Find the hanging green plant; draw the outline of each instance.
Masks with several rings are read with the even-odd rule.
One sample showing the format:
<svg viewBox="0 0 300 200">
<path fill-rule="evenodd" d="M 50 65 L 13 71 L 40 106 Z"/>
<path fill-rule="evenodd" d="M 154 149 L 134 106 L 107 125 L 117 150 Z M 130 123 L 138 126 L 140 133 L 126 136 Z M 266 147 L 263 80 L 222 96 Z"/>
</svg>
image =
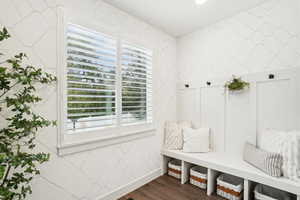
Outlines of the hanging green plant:
<svg viewBox="0 0 300 200">
<path fill-rule="evenodd" d="M 245 89 L 250 87 L 250 83 L 242 80 L 241 77 L 237 77 L 233 76 L 232 80 L 231 80 L 227 82 L 226 83 L 224 87 L 230 91 L 241 91 Z"/>
</svg>

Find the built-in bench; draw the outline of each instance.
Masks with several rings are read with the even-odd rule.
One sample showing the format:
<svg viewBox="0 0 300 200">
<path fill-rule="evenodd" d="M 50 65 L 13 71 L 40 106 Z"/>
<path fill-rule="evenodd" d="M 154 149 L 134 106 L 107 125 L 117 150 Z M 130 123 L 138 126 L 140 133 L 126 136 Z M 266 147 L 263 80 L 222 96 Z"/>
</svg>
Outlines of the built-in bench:
<svg viewBox="0 0 300 200">
<path fill-rule="evenodd" d="M 214 152 L 206 153 L 184 153 L 178 150 L 163 150 L 162 153 L 164 162 L 163 169 L 164 173 L 168 172 L 167 171 L 168 162 L 173 158 L 177 159 L 182 161 L 182 170 L 181 183 L 184 184 L 189 181 L 189 170 L 192 165 L 196 165 L 208 168 L 208 178 L 207 195 L 210 195 L 215 192 L 216 188 L 215 184 L 217 176 L 220 172 L 234 175 L 240 177 L 244 179 L 244 200 L 252 199 L 251 198 L 254 183 L 259 183 L 263 184 L 295 194 L 297 196 L 297 200 L 300 200 L 300 183 L 289 180 L 285 178 L 275 178 L 270 176 L 259 170 L 242 160 L 242 158 L 238 158 L 224 153 L 218 153 Z"/>
</svg>

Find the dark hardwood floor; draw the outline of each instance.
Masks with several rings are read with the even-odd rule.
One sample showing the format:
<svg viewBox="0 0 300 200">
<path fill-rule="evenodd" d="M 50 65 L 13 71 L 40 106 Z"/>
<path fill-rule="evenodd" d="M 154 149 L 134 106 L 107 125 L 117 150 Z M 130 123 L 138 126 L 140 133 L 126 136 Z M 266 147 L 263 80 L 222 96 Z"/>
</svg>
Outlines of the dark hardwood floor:
<svg viewBox="0 0 300 200">
<path fill-rule="evenodd" d="M 147 184 L 127 195 L 118 200 L 130 200 L 128 199 L 135 200 L 221 200 L 222 198 L 215 196 L 208 197 L 206 194 L 206 191 L 202 190 L 201 189 L 190 184 L 181 185 L 179 180 L 169 176 L 165 175 L 165 176 L 160 177 Z"/>
</svg>

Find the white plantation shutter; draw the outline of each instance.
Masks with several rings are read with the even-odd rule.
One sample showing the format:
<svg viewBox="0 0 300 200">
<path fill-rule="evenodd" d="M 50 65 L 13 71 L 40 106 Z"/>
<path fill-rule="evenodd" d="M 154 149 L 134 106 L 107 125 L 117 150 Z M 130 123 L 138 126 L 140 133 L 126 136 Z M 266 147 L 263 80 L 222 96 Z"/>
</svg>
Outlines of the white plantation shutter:
<svg viewBox="0 0 300 200">
<path fill-rule="evenodd" d="M 82 28 L 75 25 L 68 25 L 67 32 L 67 100 L 67 108 L 68 130 L 80 130 L 88 128 L 92 128 L 112 126 L 116 124 L 116 78 L 117 56 L 117 41 L 111 37 Z"/>
<path fill-rule="evenodd" d="M 121 123 L 124 124 L 143 123 L 147 123 L 152 122 L 152 52 L 149 50 L 141 48 L 125 43 L 121 45 L 121 62 L 122 84 L 122 106 Z"/>
<path fill-rule="evenodd" d="M 109 127 L 117 127 L 121 125 L 148 123 L 152 122 L 152 51 L 126 43 L 122 43 L 118 40 L 111 37 L 70 23 L 67 28 L 67 120 L 67 125 L 68 133 L 73 133 L 82 130 Z"/>
</svg>

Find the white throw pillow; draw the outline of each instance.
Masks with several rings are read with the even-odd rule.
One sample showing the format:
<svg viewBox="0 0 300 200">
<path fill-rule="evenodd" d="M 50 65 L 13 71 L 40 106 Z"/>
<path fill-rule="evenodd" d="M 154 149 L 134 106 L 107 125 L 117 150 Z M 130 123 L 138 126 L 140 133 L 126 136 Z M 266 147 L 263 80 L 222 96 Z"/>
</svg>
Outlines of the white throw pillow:
<svg viewBox="0 0 300 200">
<path fill-rule="evenodd" d="M 282 170 L 284 177 L 291 179 L 291 180 L 300 181 L 300 132 L 298 131 L 289 131 L 291 132 L 284 131 L 272 130 L 268 129 L 263 131 L 260 138 L 260 142 L 259 147 L 264 150 L 270 152 L 279 153 L 283 158 L 283 163 Z"/>
<path fill-rule="evenodd" d="M 300 181 L 300 132 L 298 131 L 293 131 L 286 133 L 286 138 L 284 142 L 283 143 L 282 153 L 284 160 L 283 167 L 282 165 L 283 171 L 283 175 L 288 178 L 295 181 Z"/>
<path fill-rule="evenodd" d="M 183 131 L 183 138 L 184 142 L 183 147 L 183 152 L 196 153 L 201 153 L 208 152 L 210 151 L 209 146 L 210 148 L 210 129 L 208 128 L 193 129 L 191 128 L 185 128 Z"/>
<path fill-rule="evenodd" d="M 285 141 L 286 137 L 286 132 L 277 130 L 267 129 L 263 131 L 262 131 L 260 135 L 260 142 L 258 146 L 263 150 L 270 152 L 276 153 L 280 153 L 282 152 L 283 142 Z"/>
<path fill-rule="evenodd" d="M 184 128 L 190 128 L 192 127 L 192 123 L 188 121 L 177 122 L 175 121 L 167 121 L 165 125 L 165 133 L 164 144 L 164 148 L 170 150 L 181 150 L 183 147 L 183 135 L 182 133 Z"/>
</svg>

